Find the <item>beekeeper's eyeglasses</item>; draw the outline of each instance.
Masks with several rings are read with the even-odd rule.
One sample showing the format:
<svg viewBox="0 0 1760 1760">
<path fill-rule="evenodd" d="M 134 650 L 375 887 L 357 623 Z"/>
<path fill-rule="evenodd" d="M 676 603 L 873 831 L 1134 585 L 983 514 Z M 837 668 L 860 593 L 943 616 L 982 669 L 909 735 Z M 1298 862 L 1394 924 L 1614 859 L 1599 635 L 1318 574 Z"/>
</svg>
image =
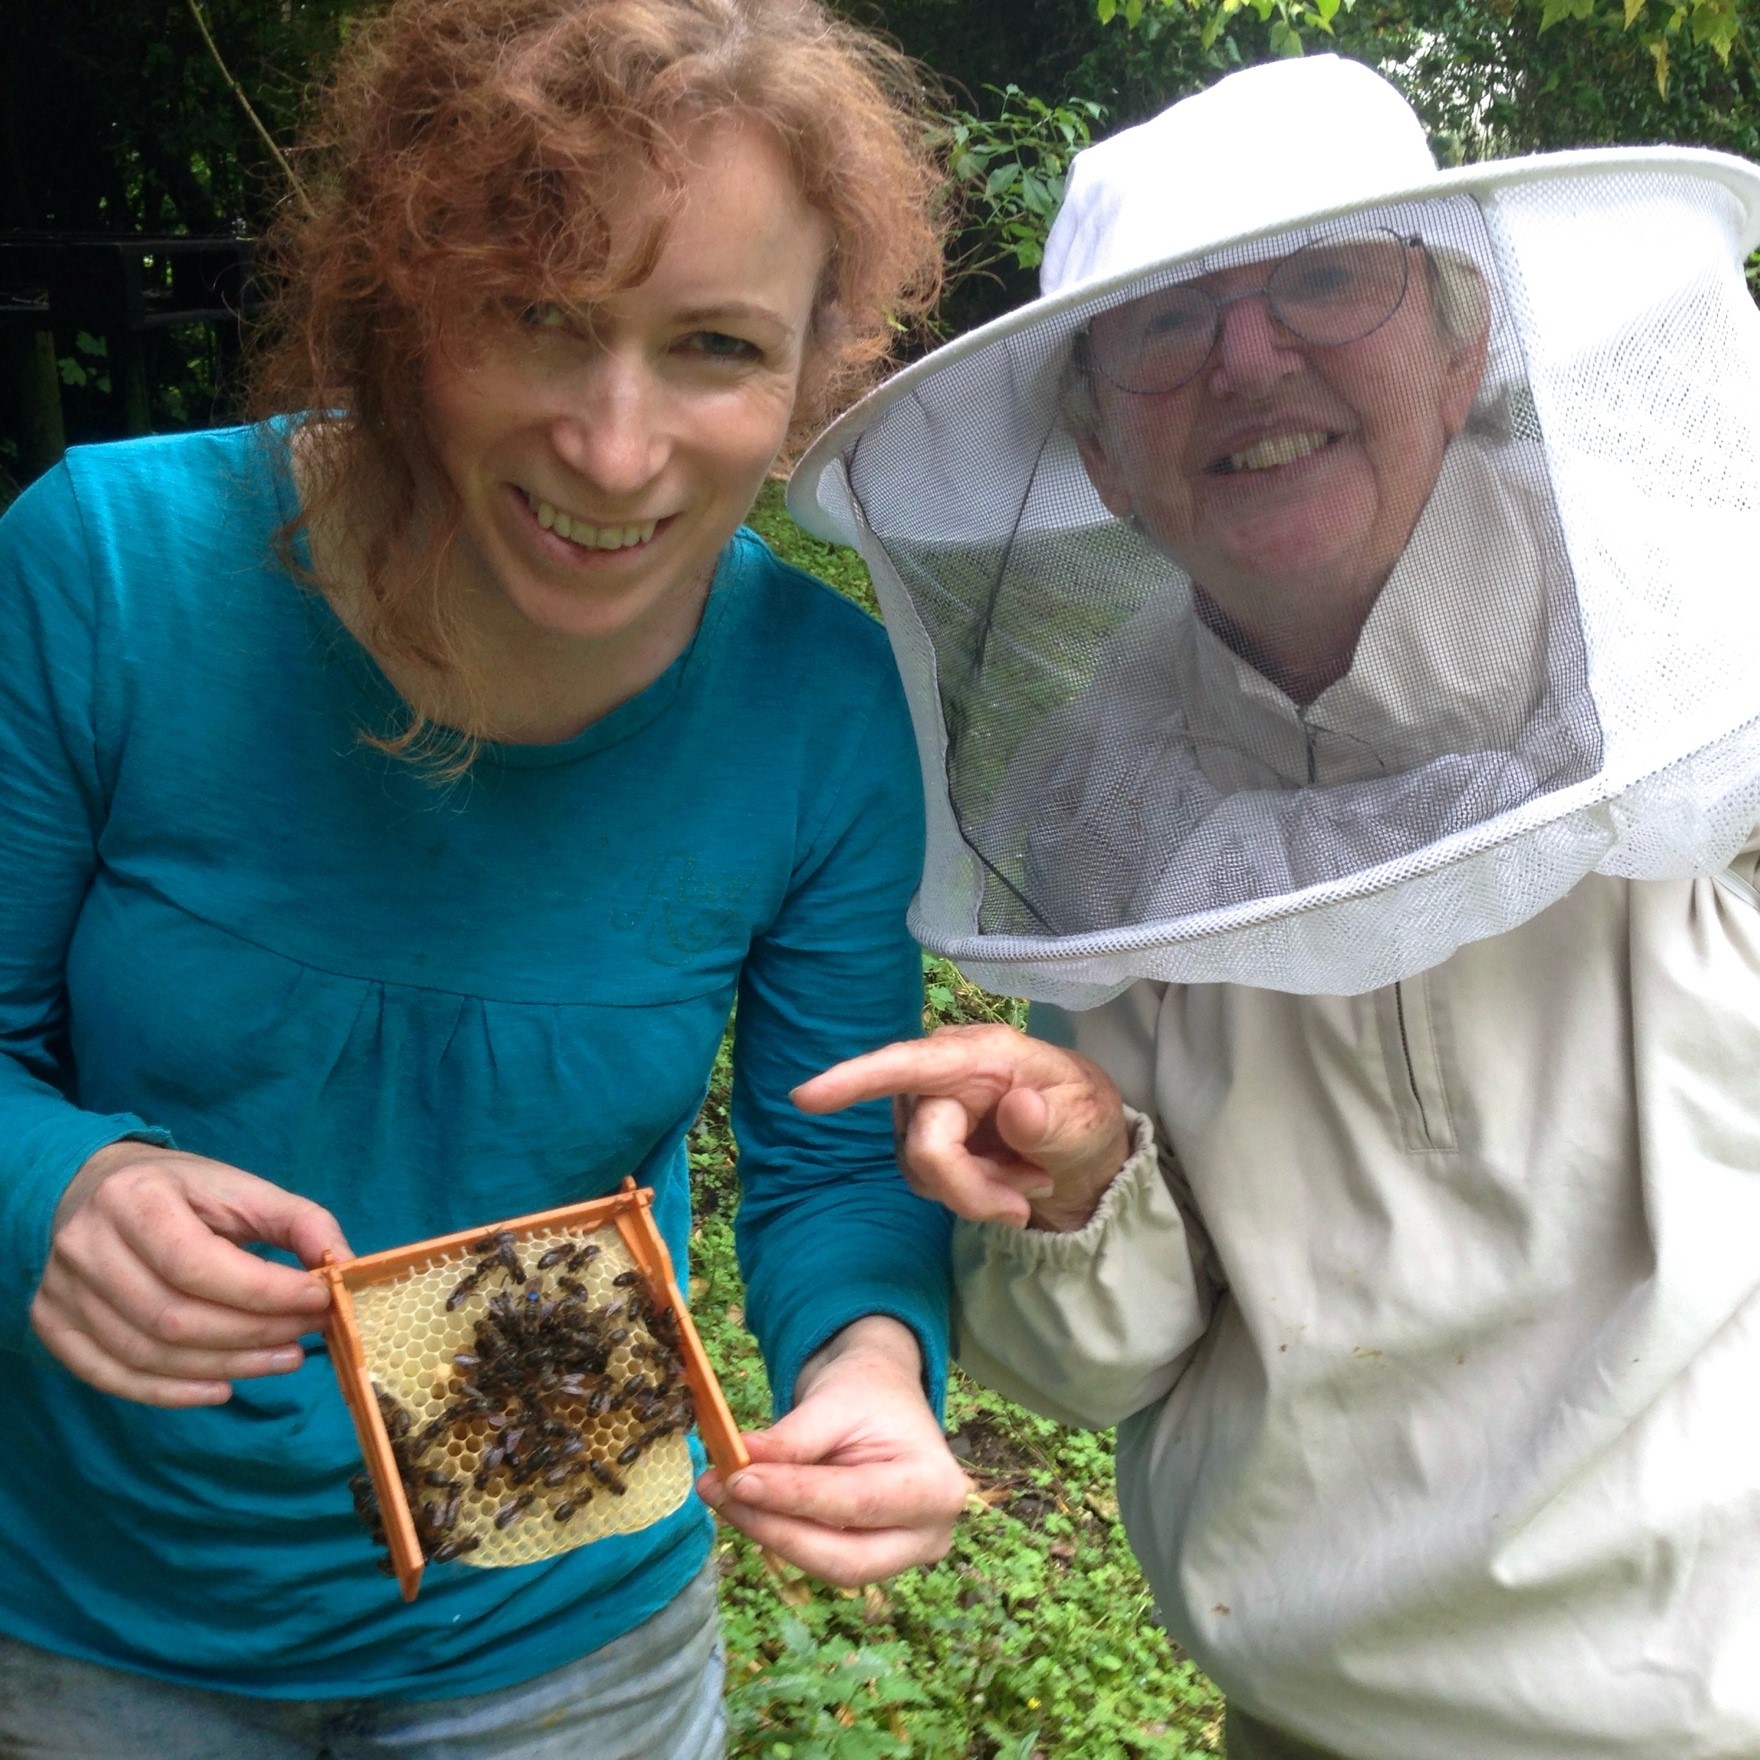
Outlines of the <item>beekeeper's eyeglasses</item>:
<svg viewBox="0 0 1760 1760">
<path fill-rule="evenodd" d="M 1262 285 L 1218 298 L 1198 283 L 1175 284 L 1102 314 L 1078 342 L 1080 358 L 1121 390 L 1142 395 L 1175 391 L 1199 374 L 1216 344 L 1225 307 L 1263 296 L 1276 323 L 1298 339 L 1319 346 L 1335 346 L 1364 339 L 1389 321 L 1400 307 L 1408 289 L 1411 252 L 1422 244 L 1420 237 L 1378 229 L 1316 240 L 1274 263 Z"/>
</svg>

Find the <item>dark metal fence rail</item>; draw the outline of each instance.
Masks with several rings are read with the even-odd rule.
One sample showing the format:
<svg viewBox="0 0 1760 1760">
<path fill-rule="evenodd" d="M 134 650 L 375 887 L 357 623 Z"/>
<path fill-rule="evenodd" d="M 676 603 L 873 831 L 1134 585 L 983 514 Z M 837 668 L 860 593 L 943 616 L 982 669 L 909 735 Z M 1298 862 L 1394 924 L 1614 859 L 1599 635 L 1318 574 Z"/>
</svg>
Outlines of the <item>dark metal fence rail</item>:
<svg viewBox="0 0 1760 1760">
<path fill-rule="evenodd" d="M 27 481 L 58 460 L 66 443 L 57 355 L 71 351 L 73 337 L 82 331 L 104 339 L 110 372 L 111 430 L 118 435 L 144 434 L 150 428 L 149 338 L 154 331 L 201 322 L 214 326 L 223 376 L 237 362 L 241 319 L 252 309 L 252 241 L 235 239 L 0 232 L 0 405 L 6 413 L 5 429 L 18 445 L 20 475 Z"/>
</svg>

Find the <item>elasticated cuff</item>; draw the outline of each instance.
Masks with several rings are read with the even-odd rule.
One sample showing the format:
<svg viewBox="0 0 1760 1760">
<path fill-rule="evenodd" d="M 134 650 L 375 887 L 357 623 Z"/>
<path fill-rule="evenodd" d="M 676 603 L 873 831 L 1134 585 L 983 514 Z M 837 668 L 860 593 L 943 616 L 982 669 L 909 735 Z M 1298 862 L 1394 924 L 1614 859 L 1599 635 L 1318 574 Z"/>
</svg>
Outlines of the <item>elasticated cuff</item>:
<svg viewBox="0 0 1760 1760">
<path fill-rule="evenodd" d="M 1154 1203 L 1157 1192 L 1172 1207 L 1162 1176 L 1152 1118 L 1127 1106 L 1123 1112 L 1132 1137 L 1129 1156 L 1104 1192 L 1094 1213 L 1079 1230 L 1059 1231 L 1012 1227 L 1001 1223 L 963 1224 L 976 1234 L 986 1252 L 1024 1264 L 1068 1267 L 1095 1257 L 1120 1211 L 1138 1200 Z"/>
</svg>

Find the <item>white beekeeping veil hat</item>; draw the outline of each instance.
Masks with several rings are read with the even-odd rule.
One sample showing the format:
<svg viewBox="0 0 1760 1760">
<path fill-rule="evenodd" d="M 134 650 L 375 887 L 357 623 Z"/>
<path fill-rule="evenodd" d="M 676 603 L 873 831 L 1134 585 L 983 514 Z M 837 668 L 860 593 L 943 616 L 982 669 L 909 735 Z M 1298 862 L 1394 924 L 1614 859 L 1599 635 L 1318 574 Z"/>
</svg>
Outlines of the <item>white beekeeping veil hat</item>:
<svg viewBox="0 0 1760 1760">
<path fill-rule="evenodd" d="M 789 506 L 806 527 L 860 548 L 873 573 L 912 706 L 929 792 L 930 857 L 912 916 L 918 937 L 994 988 L 1084 1007 L 1143 977 L 1346 993 L 1402 978 L 1529 918 L 1591 871 L 1662 878 L 1727 862 L 1760 813 L 1760 323 L 1740 270 L 1760 236 L 1760 169 L 1695 148 L 1607 149 L 1436 170 L 1417 118 L 1391 85 L 1358 64 L 1321 57 L 1248 69 L 1079 155 L 1044 259 L 1042 299 L 918 361 L 828 429 L 798 467 Z"/>
</svg>

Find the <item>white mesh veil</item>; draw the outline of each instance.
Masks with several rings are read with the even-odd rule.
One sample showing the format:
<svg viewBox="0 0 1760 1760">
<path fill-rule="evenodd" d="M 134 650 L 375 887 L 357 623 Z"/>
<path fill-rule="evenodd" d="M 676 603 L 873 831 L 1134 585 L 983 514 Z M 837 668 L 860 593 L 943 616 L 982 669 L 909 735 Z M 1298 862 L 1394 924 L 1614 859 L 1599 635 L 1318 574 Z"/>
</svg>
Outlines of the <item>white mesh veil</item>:
<svg viewBox="0 0 1760 1760">
<path fill-rule="evenodd" d="M 1045 300 L 920 362 L 823 436 L 795 477 L 790 504 L 804 524 L 858 546 L 871 568 L 909 694 L 928 785 L 931 853 L 912 917 L 917 936 L 995 989 L 1085 1007 L 1144 977 L 1350 994 L 1407 976 L 1533 915 L 1591 871 L 1659 878 L 1722 865 L 1760 819 L 1760 323 L 1739 268 L 1755 237 L 1760 175 L 1738 161 L 1681 150 L 1574 154 L 1432 176 L 1428 190 L 1259 232 Z"/>
</svg>

